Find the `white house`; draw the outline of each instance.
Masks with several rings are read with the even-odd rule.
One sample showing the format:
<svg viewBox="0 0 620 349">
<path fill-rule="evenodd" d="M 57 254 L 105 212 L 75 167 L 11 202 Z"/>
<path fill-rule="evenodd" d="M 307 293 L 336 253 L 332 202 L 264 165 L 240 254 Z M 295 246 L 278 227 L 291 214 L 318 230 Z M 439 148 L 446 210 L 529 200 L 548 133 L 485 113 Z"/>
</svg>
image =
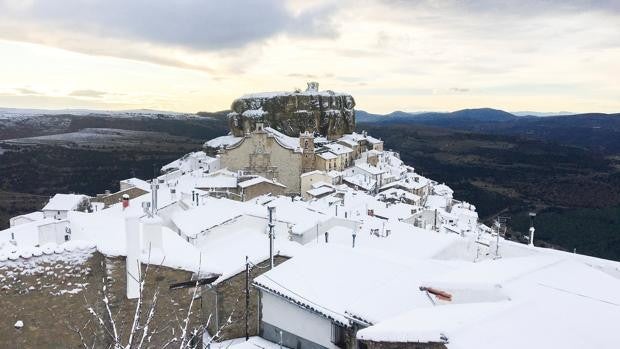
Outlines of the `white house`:
<svg viewBox="0 0 620 349">
<path fill-rule="evenodd" d="M 178 170 L 185 173 L 201 169 L 208 173 L 219 170 L 220 168 L 220 160 L 218 156 L 217 158 L 207 156 L 205 152 L 199 151 L 186 154 L 186 155 L 162 167 L 161 171 L 165 173 L 168 172 L 172 172 Z"/>
<path fill-rule="evenodd" d="M 438 273 L 450 270 L 451 268 L 436 262 L 419 260 L 414 263 L 395 263 L 387 257 L 373 254 L 368 251 L 335 244 L 325 244 L 318 247 L 311 247 L 275 268 L 254 279 L 253 285 L 259 289 L 261 304 L 260 333 L 263 338 L 284 345 L 291 348 L 327 348 L 331 349 L 349 347 L 346 342 L 347 338 L 353 338 L 360 323 L 368 325 L 364 320 L 352 314 L 359 314 L 371 318 L 373 322 L 396 315 L 403 311 L 403 307 L 433 306 L 427 296 L 418 289 L 422 280 Z"/>
<path fill-rule="evenodd" d="M 71 240 L 71 231 L 69 227 L 69 222 L 65 219 L 60 220 L 51 218 L 46 218 L 34 221 L 17 225 L 5 230 L 0 231 L 0 249 L 8 243 L 12 243 L 18 246 L 41 246 L 50 243 L 59 244 Z"/>
<path fill-rule="evenodd" d="M 81 205 L 87 203 L 89 198 L 88 196 L 79 194 L 56 194 L 50 200 L 43 208 L 42 211 L 45 218 L 66 219 L 69 211 L 74 211 L 78 209 Z"/>
</svg>

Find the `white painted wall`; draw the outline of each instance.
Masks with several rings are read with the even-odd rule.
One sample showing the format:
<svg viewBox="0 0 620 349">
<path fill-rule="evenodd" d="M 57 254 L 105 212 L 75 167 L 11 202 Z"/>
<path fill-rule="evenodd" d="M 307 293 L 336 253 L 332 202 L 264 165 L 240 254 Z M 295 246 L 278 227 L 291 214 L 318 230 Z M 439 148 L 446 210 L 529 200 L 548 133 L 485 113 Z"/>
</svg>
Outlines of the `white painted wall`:
<svg viewBox="0 0 620 349">
<path fill-rule="evenodd" d="M 275 296 L 270 293 L 261 291 L 262 321 L 266 322 L 281 329 L 294 334 L 305 339 L 331 349 L 337 349 L 338 347 L 331 343 L 331 321 L 324 317 L 310 311 L 302 308 L 280 297 Z"/>
<path fill-rule="evenodd" d="M 214 227 L 208 230 L 207 234 L 201 235 L 196 239 L 195 244 L 197 246 L 201 246 L 207 238 L 204 237 L 210 234 L 218 234 L 216 233 L 238 230 L 254 230 L 260 232 L 268 232 L 268 219 L 266 218 L 258 217 L 250 215 L 243 215 L 230 221 Z M 276 239 L 288 239 L 288 226 L 286 223 L 279 221 L 274 221 L 275 223 L 274 230 Z"/>
<path fill-rule="evenodd" d="M 38 226 L 39 238 L 39 244 L 42 245 L 49 243 L 53 243 L 60 244 L 65 242 L 66 229 L 69 225 L 68 221 L 63 220 L 59 221 L 45 224 Z"/>
<path fill-rule="evenodd" d="M 45 210 L 41 211 L 43 212 L 45 218 L 50 218 L 62 220 L 67 219 L 68 214 L 68 210 L 55 211 L 57 210 Z"/>
<path fill-rule="evenodd" d="M 332 217 L 324 222 L 318 224 L 318 230 L 316 225 L 309 229 L 305 231 L 300 235 L 293 235 L 293 240 L 302 244 L 305 244 L 316 241 L 317 237 L 317 229 L 319 238 L 323 238 L 325 232 L 335 227 L 340 226 L 353 230 L 358 228 L 359 223 L 355 221 L 336 217 Z M 339 213 L 344 212 L 343 208 Z"/>
<path fill-rule="evenodd" d="M 163 249 L 162 236 L 162 226 L 163 220 L 156 216 L 154 217 L 144 217 L 140 220 L 142 224 L 143 234 L 142 251 L 147 253 L 151 250 L 156 249 Z"/>
</svg>

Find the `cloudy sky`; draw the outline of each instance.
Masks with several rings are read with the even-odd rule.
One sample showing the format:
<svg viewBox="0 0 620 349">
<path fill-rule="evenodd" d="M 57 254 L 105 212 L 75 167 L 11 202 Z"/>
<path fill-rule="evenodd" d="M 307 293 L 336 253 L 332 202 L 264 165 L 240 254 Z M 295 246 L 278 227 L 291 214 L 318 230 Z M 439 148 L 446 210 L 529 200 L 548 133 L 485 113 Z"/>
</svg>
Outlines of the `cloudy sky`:
<svg viewBox="0 0 620 349">
<path fill-rule="evenodd" d="M 356 99 L 358 108 L 373 112 L 447 110 L 477 107 L 491 107 L 514 111 L 620 112 L 620 1 L 614 0 L 275 0 L 0 0 L 0 107 L 131 109 L 144 108 L 193 112 L 201 110 L 215 111 L 228 108 L 235 97 L 250 92 L 301 89 L 308 80 L 320 81 L 321 88 L 350 92 Z"/>
</svg>

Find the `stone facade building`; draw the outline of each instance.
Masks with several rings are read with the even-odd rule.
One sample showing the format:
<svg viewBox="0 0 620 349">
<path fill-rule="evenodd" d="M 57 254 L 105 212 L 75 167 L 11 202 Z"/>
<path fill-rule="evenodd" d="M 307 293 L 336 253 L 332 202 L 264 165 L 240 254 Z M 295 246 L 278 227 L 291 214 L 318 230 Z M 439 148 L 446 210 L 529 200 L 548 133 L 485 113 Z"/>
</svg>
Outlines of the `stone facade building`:
<svg viewBox="0 0 620 349">
<path fill-rule="evenodd" d="M 264 128 L 262 124 L 258 124 L 256 130 L 242 138 L 240 142 L 220 151 L 220 158 L 223 167 L 236 171 L 243 171 L 248 173 L 262 176 L 268 179 L 275 179 L 286 186 L 288 193 L 299 193 L 300 183 L 300 176 L 303 172 L 305 166 L 313 166 L 314 160 L 314 147 L 310 137 L 295 138 L 289 137 L 269 128 Z M 303 143 L 299 145 L 300 139 Z M 304 158 L 304 154 L 309 156 Z"/>
</svg>

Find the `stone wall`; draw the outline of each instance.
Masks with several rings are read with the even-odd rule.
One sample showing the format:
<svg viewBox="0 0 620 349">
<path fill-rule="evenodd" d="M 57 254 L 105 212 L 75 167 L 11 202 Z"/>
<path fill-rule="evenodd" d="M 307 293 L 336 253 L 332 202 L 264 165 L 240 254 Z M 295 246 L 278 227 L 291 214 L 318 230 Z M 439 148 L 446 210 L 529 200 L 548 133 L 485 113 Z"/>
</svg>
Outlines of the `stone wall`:
<svg viewBox="0 0 620 349">
<path fill-rule="evenodd" d="M 364 341 L 359 341 L 364 345 L 366 349 L 448 349 L 444 343 L 434 342 L 425 343 L 413 342 L 386 342 Z"/>
<path fill-rule="evenodd" d="M 3 315 L 0 319 L 0 348 L 82 348 L 80 338 L 73 328 L 82 328 L 90 346 L 95 339 L 95 348 L 109 348 L 110 339 L 103 329 L 93 322 L 94 318 L 88 311 L 89 306 L 102 316 L 109 327 L 109 317 L 105 315 L 102 291 L 104 279 L 106 283 L 110 306 L 125 343 L 134 313 L 136 302 L 127 300 L 125 296 L 125 258 L 108 258 L 97 252 L 90 254 L 83 252 L 65 252 L 61 258 L 57 255 L 34 257 L 24 260 L 0 263 L 0 307 Z M 151 303 L 153 292 L 159 287 L 160 292 L 151 328 L 159 328 L 163 330 L 152 337 L 149 347 L 160 348 L 173 336 L 171 330 L 176 326 L 176 317 L 185 318 L 191 296 L 187 290 L 169 290 L 169 283 L 189 280 L 191 273 L 164 267 L 151 266 L 146 283 L 145 302 L 147 307 Z M 200 300 L 194 303 L 191 326 L 199 325 Z M 18 331 L 12 325 L 18 320 L 24 321 L 24 327 Z M 22 272 L 25 267 L 29 272 Z"/>
<path fill-rule="evenodd" d="M 91 198 L 91 202 L 99 202 L 104 203 L 105 207 L 108 207 L 117 203 L 121 202 L 122 196 L 125 194 L 129 195 L 129 198 L 132 199 L 143 195 L 147 193 L 147 191 L 141 189 L 136 187 L 132 187 L 125 190 L 118 191 L 118 192 L 107 195 L 102 195 L 92 199 Z"/>
<path fill-rule="evenodd" d="M 203 306 L 203 318 L 211 318 L 208 328 L 209 335 L 213 336 L 220 331 L 215 341 L 221 341 L 245 336 L 245 289 L 246 283 L 245 270 L 212 287 L 204 287 L 202 292 Z M 250 295 L 249 320 L 248 324 L 250 336 L 256 336 L 259 332 L 259 292 L 251 284 L 252 280 L 265 272 L 269 270 L 269 259 L 260 263 L 250 271 Z M 274 264 L 278 265 L 288 259 L 288 257 L 280 256 L 274 256 Z M 232 320 L 228 325 L 224 326 L 230 316 Z"/>
<path fill-rule="evenodd" d="M 243 200 L 247 201 L 259 196 L 267 194 L 271 194 L 275 196 L 278 195 L 283 195 L 288 189 L 281 186 L 266 182 L 262 182 L 257 184 L 256 184 L 243 189 Z"/>
<path fill-rule="evenodd" d="M 301 177 L 301 194 L 304 199 L 309 199 L 311 196 L 306 192 L 311 189 L 312 189 L 312 185 L 319 182 L 324 182 L 332 185 L 332 179 L 323 171 L 314 173 L 308 174 Z"/>
<path fill-rule="evenodd" d="M 263 131 L 258 131 L 247 135 L 243 141 L 235 147 L 223 151 L 220 155 L 222 166 L 232 171 L 243 170 L 250 174 L 254 174 L 262 176 L 268 179 L 276 178 L 281 183 L 287 187 L 287 193 L 299 193 L 300 189 L 300 178 L 302 163 L 302 154 L 286 148 L 279 144 L 274 137 Z"/>
<path fill-rule="evenodd" d="M 231 107 L 232 111 L 229 115 L 229 127 L 234 136 L 241 136 L 254 130 L 257 122 L 264 122 L 266 126 L 269 126 L 292 137 L 298 137 L 301 132 L 317 132 L 331 139 L 336 139 L 347 133 L 355 131 L 355 102 L 352 96 L 329 91 L 315 92 L 302 92 L 263 94 L 259 94 L 242 97 L 234 101 Z"/>
</svg>

